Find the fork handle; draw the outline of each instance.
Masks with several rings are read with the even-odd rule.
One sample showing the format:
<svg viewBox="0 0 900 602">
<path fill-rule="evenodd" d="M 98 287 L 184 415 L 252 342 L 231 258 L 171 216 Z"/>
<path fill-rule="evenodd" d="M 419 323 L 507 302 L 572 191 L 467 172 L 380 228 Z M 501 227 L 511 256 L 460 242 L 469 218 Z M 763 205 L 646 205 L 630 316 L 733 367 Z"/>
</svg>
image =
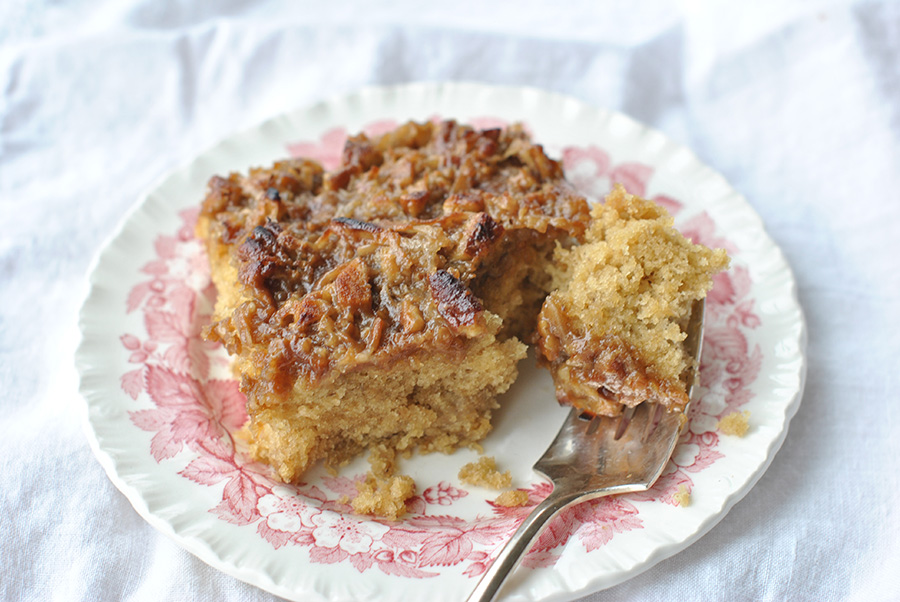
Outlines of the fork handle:
<svg viewBox="0 0 900 602">
<path fill-rule="evenodd" d="M 530 548 L 531 544 L 541 532 L 549 520 L 559 512 L 581 498 L 580 494 L 566 494 L 558 493 L 559 488 L 555 488 L 548 497 L 538 504 L 526 518 L 489 567 L 466 602 L 489 602 L 494 600 L 507 577 L 518 564 L 521 559 Z"/>
</svg>

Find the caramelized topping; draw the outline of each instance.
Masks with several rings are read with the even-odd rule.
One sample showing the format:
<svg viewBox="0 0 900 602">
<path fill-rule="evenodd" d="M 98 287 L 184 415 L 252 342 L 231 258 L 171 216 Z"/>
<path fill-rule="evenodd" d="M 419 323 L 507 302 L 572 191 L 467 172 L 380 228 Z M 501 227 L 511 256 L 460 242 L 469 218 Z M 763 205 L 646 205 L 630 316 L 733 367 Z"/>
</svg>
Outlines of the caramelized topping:
<svg viewBox="0 0 900 602">
<path fill-rule="evenodd" d="M 374 363 L 391 363 L 420 349 L 434 347 L 448 354 L 464 352 L 466 342 L 480 332 L 498 332 L 499 319 L 481 319 L 486 307 L 469 287 L 492 269 L 525 239 L 520 233 L 535 233 L 548 245 L 582 237 L 589 216 L 587 202 L 563 180 L 560 165 L 546 156 L 518 126 L 480 132 L 453 122 L 406 124 L 378 138 L 357 135 L 346 140 L 340 166 L 328 174 L 313 160 L 295 159 L 277 162 L 272 167 L 252 169 L 247 176 L 212 177 L 201 214 L 211 257 L 226 257 L 236 271 L 241 287 L 236 306 L 220 310 L 208 336 L 223 343 L 230 353 L 256 356 L 252 378 L 246 375 L 244 387 L 288 388 L 295 378 L 322 379 L 338 366 L 342 371 Z"/>
</svg>

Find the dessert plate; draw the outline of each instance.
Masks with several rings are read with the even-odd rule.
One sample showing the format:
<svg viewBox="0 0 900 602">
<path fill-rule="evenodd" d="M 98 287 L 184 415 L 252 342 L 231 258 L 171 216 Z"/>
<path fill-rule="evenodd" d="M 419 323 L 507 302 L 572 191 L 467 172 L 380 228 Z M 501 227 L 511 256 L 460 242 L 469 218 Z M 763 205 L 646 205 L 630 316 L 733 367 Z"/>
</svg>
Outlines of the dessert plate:
<svg viewBox="0 0 900 602">
<path fill-rule="evenodd" d="M 204 342 L 199 334 L 215 299 L 204 254 L 192 227 L 209 177 L 265 164 L 292 154 L 316 157 L 328 167 L 337 164 L 345 135 L 362 130 L 374 135 L 409 119 L 455 118 L 485 128 L 521 120 L 549 152 L 562 160 L 571 181 L 593 200 L 601 199 L 615 181 L 668 207 L 683 233 L 707 245 L 727 248 L 734 259 L 730 270 L 718 276 L 708 302 L 700 397 L 691 409 L 691 422 L 662 478 L 650 492 L 593 500 L 569 510 L 552 523 L 503 590 L 508 600 L 566 600 L 615 585 L 690 545 L 717 523 L 762 475 L 785 438 L 789 421 L 798 408 L 805 375 L 805 329 L 791 270 L 747 202 L 687 149 L 623 115 L 538 90 L 449 83 L 368 89 L 283 115 L 227 139 L 164 178 L 142 198 L 97 258 L 80 318 L 82 338 L 76 359 L 87 409 L 86 429 L 94 452 L 112 480 L 148 522 L 207 563 L 239 579 L 292 600 L 464 600 L 497 551 L 530 509 L 494 506 L 495 492 L 462 485 L 456 477 L 460 467 L 478 456 L 472 451 L 412 457 L 399 467 L 420 485 L 404 519 L 393 522 L 354 516 L 345 502 L 368 465 L 361 459 L 333 475 L 315 468 L 297 487 L 279 484 L 264 467 L 249 461 L 235 433 L 245 419 L 243 400 L 222 349 Z M 535 505 L 550 489 L 530 468 L 554 436 L 566 413 L 554 400 L 552 381 L 529 357 L 483 445 Z M 735 411 L 749 412 L 750 431 L 743 439 L 719 433 L 717 420 Z M 679 507 L 676 492 L 690 491 L 692 503 Z"/>
</svg>

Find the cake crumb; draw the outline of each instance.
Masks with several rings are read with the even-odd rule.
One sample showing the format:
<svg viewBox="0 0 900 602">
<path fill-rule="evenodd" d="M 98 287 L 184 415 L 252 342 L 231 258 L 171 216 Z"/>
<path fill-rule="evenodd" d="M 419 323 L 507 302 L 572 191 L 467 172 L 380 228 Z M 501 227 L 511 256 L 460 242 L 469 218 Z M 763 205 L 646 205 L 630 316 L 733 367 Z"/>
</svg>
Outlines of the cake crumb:
<svg viewBox="0 0 900 602">
<path fill-rule="evenodd" d="M 521 507 L 527 505 L 529 500 L 528 491 L 518 490 L 509 490 L 502 493 L 494 500 L 494 504 L 505 507 Z"/>
<path fill-rule="evenodd" d="M 371 474 L 379 479 L 386 479 L 394 475 L 396 470 L 396 460 L 397 452 L 394 448 L 390 448 L 383 444 L 372 448 L 368 457 L 368 461 L 371 467 Z"/>
<path fill-rule="evenodd" d="M 511 486 L 511 473 L 508 471 L 500 473 L 497 468 L 495 459 L 490 456 L 482 456 L 477 461 L 466 464 L 459 471 L 458 477 L 463 483 L 495 489 L 503 489 Z"/>
<path fill-rule="evenodd" d="M 365 481 L 357 483 L 357 496 L 350 502 L 354 511 L 359 514 L 369 514 L 396 520 L 406 512 L 406 501 L 415 495 L 415 484 L 412 478 L 406 475 L 399 475 L 388 478 L 379 478 L 368 472 Z"/>
<path fill-rule="evenodd" d="M 689 506 L 691 502 L 691 495 L 686 486 L 684 485 L 680 485 L 677 491 L 673 496 L 673 500 L 678 506 L 685 507 Z"/>
<path fill-rule="evenodd" d="M 745 436 L 749 429 L 749 423 L 750 411 L 735 412 L 725 416 L 718 423 L 718 430 L 724 434 L 741 437 Z"/>
</svg>

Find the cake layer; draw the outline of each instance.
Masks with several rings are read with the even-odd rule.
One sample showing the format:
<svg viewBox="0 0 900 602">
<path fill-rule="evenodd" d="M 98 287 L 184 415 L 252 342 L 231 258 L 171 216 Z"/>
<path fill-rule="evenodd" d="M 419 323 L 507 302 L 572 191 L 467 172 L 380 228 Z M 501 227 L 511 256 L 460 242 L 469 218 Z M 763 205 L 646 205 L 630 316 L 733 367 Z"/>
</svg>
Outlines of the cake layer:
<svg viewBox="0 0 900 602">
<path fill-rule="evenodd" d="M 517 374 L 516 365 L 525 355 L 526 347 L 515 338 L 498 343 L 491 335 L 478 339 L 465 348 L 450 352 L 422 351 L 396 362 L 391 367 L 371 366 L 335 376 L 328 382 L 312 388 L 299 380 L 290 399 L 266 391 L 265 381 L 247 380 L 249 396 L 252 400 L 248 427 L 254 456 L 272 466 L 285 482 L 296 480 L 315 460 L 324 459 L 328 466 L 338 466 L 365 449 L 378 445 L 402 452 L 452 451 L 458 447 L 476 444 L 489 432 L 491 413 L 498 405 L 495 397 L 509 388 Z"/>
</svg>

